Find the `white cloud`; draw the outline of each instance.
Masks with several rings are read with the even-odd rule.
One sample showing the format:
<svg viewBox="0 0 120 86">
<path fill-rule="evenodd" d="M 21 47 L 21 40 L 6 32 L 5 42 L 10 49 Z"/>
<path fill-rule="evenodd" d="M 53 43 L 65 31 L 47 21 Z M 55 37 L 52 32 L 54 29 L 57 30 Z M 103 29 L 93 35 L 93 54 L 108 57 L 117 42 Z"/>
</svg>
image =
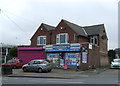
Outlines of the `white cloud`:
<svg viewBox="0 0 120 86">
<path fill-rule="evenodd" d="M 19 28 L 7 18 L 4 14 L 0 14 L 0 21 L 2 25 L 0 25 L 0 31 L 2 27 L 2 30 L 4 35 L 2 35 L 3 40 L 2 42 L 8 43 L 10 44 L 14 43 L 15 44 L 28 44 L 30 43 L 29 40 L 32 35 L 33 35 L 37 28 L 42 22 L 45 23 L 56 26 L 59 22 L 61 19 L 65 19 L 79 25 L 84 26 L 88 25 L 99 24 L 104 23 L 109 37 L 109 48 L 114 48 L 116 47 L 118 42 L 117 35 L 118 23 L 117 25 L 118 14 L 118 10 L 117 6 L 118 4 L 118 0 L 0 0 L 0 7 L 7 15 L 9 17 L 17 24 L 21 27 L 21 29 Z M 25 34 L 29 34 L 28 35 L 26 38 Z M 12 34 L 8 36 L 7 34 Z M 15 41 L 16 39 L 17 36 L 17 41 Z M 7 40 L 10 39 L 12 40 Z M 115 42 L 112 41 L 114 40 Z"/>
</svg>

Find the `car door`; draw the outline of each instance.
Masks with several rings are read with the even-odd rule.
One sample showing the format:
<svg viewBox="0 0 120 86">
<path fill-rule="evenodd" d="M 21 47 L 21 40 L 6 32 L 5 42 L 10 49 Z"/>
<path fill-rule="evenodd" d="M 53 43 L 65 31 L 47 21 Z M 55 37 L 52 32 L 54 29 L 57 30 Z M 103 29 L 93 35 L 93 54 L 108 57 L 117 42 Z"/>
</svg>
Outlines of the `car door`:
<svg viewBox="0 0 120 86">
<path fill-rule="evenodd" d="M 39 61 L 34 61 L 32 67 L 31 66 L 32 71 L 38 71 L 38 67 Z"/>
<path fill-rule="evenodd" d="M 28 63 L 26 67 L 26 68 L 28 71 L 32 71 L 32 69 L 33 61 L 32 61 Z"/>
<path fill-rule="evenodd" d="M 19 67 L 21 67 L 23 65 L 23 61 L 22 60 L 18 60 Z"/>
</svg>

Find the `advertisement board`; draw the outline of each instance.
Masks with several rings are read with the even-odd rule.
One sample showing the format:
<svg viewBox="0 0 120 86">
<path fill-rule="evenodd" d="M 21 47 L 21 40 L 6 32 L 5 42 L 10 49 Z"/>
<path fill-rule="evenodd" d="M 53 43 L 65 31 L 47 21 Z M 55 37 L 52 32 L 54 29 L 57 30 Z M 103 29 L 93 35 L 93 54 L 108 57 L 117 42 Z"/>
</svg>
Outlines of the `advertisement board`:
<svg viewBox="0 0 120 86">
<path fill-rule="evenodd" d="M 59 53 L 58 55 L 58 53 L 56 54 L 47 54 L 47 60 L 48 60 L 53 64 L 58 64 Z"/>
<path fill-rule="evenodd" d="M 66 57 L 65 55 L 66 59 L 65 57 L 65 63 L 67 63 L 69 65 L 76 65 L 76 62 L 80 62 L 80 54 L 78 53 L 66 53 Z"/>
<path fill-rule="evenodd" d="M 86 52 L 82 52 L 82 63 L 87 63 L 87 53 Z"/>
</svg>

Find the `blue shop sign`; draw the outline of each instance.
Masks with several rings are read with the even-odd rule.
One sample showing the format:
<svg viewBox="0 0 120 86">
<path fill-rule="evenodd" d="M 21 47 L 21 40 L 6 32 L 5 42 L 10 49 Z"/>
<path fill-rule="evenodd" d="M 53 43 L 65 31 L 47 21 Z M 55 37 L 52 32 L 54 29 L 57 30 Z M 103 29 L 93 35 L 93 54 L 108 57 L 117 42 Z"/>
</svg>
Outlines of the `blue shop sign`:
<svg viewBox="0 0 120 86">
<path fill-rule="evenodd" d="M 65 51 L 80 51 L 80 46 L 81 48 L 80 44 L 76 43 L 78 44 L 67 44 L 53 45 L 46 45 L 45 47 L 45 51 L 48 52 L 52 52 Z"/>
</svg>

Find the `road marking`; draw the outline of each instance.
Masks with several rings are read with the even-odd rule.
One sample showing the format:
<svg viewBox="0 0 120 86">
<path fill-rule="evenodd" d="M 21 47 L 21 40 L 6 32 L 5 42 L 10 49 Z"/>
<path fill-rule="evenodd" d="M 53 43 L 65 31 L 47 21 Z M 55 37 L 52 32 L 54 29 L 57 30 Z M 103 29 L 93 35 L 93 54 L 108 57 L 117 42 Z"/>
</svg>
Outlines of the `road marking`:
<svg viewBox="0 0 120 86">
<path fill-rule="evenodd" d="M 88 77 L 88 75 L 79 75 L 82 77 Z"/>
<path fill-rule="evenodd" d="M 66 83 L 75 84 L 80 84 L 84 82 L 68 82 Z"/>
<path fill-rule="evenodd" d="M 60 82 L 52 81 L 45 81 L 48 82 L 54 83 L 58 83 L 67 84 L 65 83 L 70 84 L 68 83 L 73 84 L 80 84 L 84 82 L 75 82 L 69 81 L 71 82 L 65 81 L 67 82 L 63 81 L 58 81 Z"/>
</svg>

